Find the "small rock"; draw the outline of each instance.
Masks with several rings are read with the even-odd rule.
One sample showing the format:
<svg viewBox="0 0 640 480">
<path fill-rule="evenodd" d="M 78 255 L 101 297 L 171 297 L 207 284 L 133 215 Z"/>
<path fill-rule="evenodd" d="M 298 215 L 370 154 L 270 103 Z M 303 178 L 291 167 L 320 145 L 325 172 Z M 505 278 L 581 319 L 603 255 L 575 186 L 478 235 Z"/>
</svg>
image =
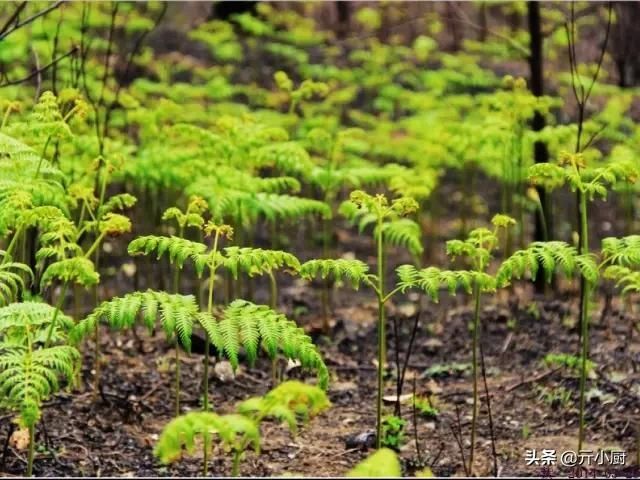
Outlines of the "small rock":
<svg viewBox="0 0 640 480">
<path fill-rule="evenodd" d="M 422 345 L 424 349 L 427 353 L 434 353 L 438 350 L 443 346 L 443 342 L 436 338 L 430 338 L 426 340 L 425 340 Z"/>
<path fill-rule="evenodd" d="M 28 428 L 21 428 L 23 429 L 18 429 L 14 431 L 11 435 L 9 442 L 11 446 L 18 450 L 25 450 L 28 448 L 30 441 Z"/>
<path fill-rule="evenodd" d="M 376 435 L 374 431 L 367 431 L 345 438 L 345 445 L 347 449 L 360 448 L 365 449 L 369 448 L 373 448 L 375 444 Z"/>
<path fill-rule="evenodd" d="M 214 373 L 217 379 L 224 383 L 230 382 L 235 379 L 236 374 L 235 374 L 231 365 L 228 361 L 220 361 L 215 364 L 214 369 Z"/>
<path fill-rule="evenodd" d="M 389 403 L 394 403 L 398 401 L 399 399 L 400 403 L 405 403 L 413 398 L 413 394 L 404 394 L 399 397 L 396 395 L 391 395 L 383 396 L 383 401 Z"/>
</svg>

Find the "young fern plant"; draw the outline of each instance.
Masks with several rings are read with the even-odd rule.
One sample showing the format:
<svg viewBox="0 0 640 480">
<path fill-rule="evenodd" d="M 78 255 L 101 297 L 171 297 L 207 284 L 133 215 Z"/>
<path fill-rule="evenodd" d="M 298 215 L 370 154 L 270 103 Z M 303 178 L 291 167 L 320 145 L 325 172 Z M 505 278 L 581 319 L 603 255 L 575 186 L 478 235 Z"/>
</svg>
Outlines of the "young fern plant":
<svg viewBox="0 0 640 480">
<path fill-rule="evenodd" d="M 492 230 L 482 227 L 472 230 L 465 240 L 451 240 L 447 242 L 446 247 L 447 254 L 453 259 L 461 257 L 466 259 L 470 267 L 469 274 L 464 276 L 466 285 L 470 285 L 474 306 L 472 329 L 472 361 L 473 395 L 469 463 L 468 470 L 471 475 L 473 474 L 477 421 L 479 406 L 478 383 L 479 383 L 478 352 L 480 341 L 480 311 L 482 294 L 495 292 L 497 284 L 494 276 L 490 275 L 487 271 L 494 252 L 499 247 L 499 232 L 506 229 L 515 224 L 515 220 L 505 215 L 499 214 L 493 217 L 492 222 L 494 227 Z"/>
<path fill-rule="evenodd" d="M 66 337 L 66 329 L 73 325 L 73 321 L 62 314 L 58 323 L 66 328 L 55 329 L 53 335 L 48 330 L 58 310 L 44 303 L 27 302 L 11 304 L 0 309 L 0 408 L 7 409 L 18 414 L 19 425 L 27 429 L 29 436 L 26 476 L 32 477 L 35 447 L 35 428 L 41 417 L 42 403 L 60 388 L 60 381 L 62 377 L 71 382 L 78 367 L 80 355 L 75 348 L 67 345 L 41 346 L 45 340 L 55 339 L 64 341 Z"/>
<path fill-rule="evenodd" d="M 184 453 L 193 454 L 196 446 L 196 439 L 200 436 L 203 450 L 203 477 L 208 475 L 208 456 L 214 435 L 218 437 L 224 449 L 232 454 L 232 465 L 231 476 L 235 477 L 239 475 L 240 464 L 247 449 L 252 448 L 255 452 L 260 453 L 260 425 L 263 420 L 270 418 L 285 422 L 291 432 L 296 434 L 298 422 L 297 416 L 303 415 L 305 421 L 327 409 L 330 405 L 325 393 L 322 389 L 295 381 L 282 383 L 263 397 L 256 397 L 241 403 L 237 408 L 238 413 L 221 415 L 211 412 L 190 412 L 175 419 L 165 426 L 154 449 L 154 454 L 165 464 L 178 460 Z"/>
<path fill-rule="evenodd" d="M 36 254 L 36 258 L 41 265 L 51 261 L 44 271 L 40 281 L 42 289 L 51 286 L 55 280 L 62 282 L 62 288 L 56 306 L 56 312 L 50 328 L 52 332 L 58 314 L 62 309 L 68 289 L 71 284 L 79 285 L 86 288 L 92 287 L 97 288 L 100 278 L 94 262 L 90 259 L 108 236 L 117 236 L 131 231 L 131 221 L 125 216 L 108 211 L 98 220 L 87 222 L 79 232 L 73 223 L 65 217 L 61 216 L 52 221 L 47 232 L 41 235 L 40 241 L 42 246 Z M 95 374 L 94 381 L 94 400 L 98 396 L 101 366 L 99 329 L 96 323 L 93 338 L 95 346 L 94 367 Z M 78 243 L 84 228 L 95 231 L 97 236 L 85 252 Z M 45 346 L 49 345 L 50 340 L 46 340 Z M 97 254 L 93 260 L 99 260 Z"/>
<path fill-rule="evenodd" d="M 271 288 L 271 305 L 274 309 L 277 302 L 277 285 L 275 275 L 275 270 L 286 267 L 296 271 L 300 265 L 296 257 L 286 252 L 253 248 L 228 247 L 221 251 L 219 247 L 220 240 L 225 237 L 229 239 L 233 233 L 231 227 L 208 222 L 204 227 L 205 234 L 213 239 L 211 248 L 201 243 L 175 237 L 168 237 L 150 236 L 140 237 L 131 242 L 129 246 L 129 253 L 133 255 L 140 254 L 148 255 L 155 251 L 158 259 L 168 252 L 170 262 L 176 265 L 176 269 L 181 269 L 186 261 L 190 260 L 195 266 L 197 274 L 201 277 L 206 269 L 208 274 L 208 293 L 207 312 L 211 317 L 214 307 L 215 278 L 217 270 L 224 268 L 237 278 L 239 271 L 251 276 L 265 274 L 269 276 Z M 203 383 L 204 393 L 204 410 L 208 410 L 208 390 L 209 338 L 207 337 L 205 349 L 205 363 Z"/>
<path fill-rule="evenodd" d="M 382 411 L 384 383 L 384 366 L 386 362 L 386 332 L 385 305 L 396 294 L 413 288 L 427 293 L 433 301 L 438 301 L 440 288 L 447 287 L 452 294 L 459 288 L 465 288 L 471 282 L 463 272 L 449 272 L 432 267 L 421 270 L 412 265 L 404 265 L 397 268 L 399 281 L 395 287 L 389 291 L 385 290 L 384 278 L 385 274 L 384 257 L 385 246 L 389 244 L 401 245 L 418 254 L 422 248 L 419 228 L 410 220 L 401 217 L 415 211 L 417 203 L 409 198 L 398 198 L 390 204 L 384 195 L 371 196 L 359 190 L 351 194 L 351 205 L 343 205 L 343 210 L 353 212 L 351 218 L 358 219 L 362 230 L 369 224 L 375 224 L 374 234 L 377 247 L 377 274 L 370 274 L 367 263 L 354 259 L 314 259 L 302 264 L 299 273 L 301 277 L 310 280 L 319 277 L 323 279 L 330 278 L 347 281 L 356 290 L 363 283 L 375 292 L 378 302 L 377 392 L 376 415 L 377 448 L 380 448 L 382 439 Z"/>
<path fill-rule="evenodd" d="M 77 324 L 71 333 L 71 339 L 76 343 L 88 334 L 98 329 L 101 321 L 105 321 L 112 329 L 121 330 L 135 328 L 138 318 L 142 318 L 142 323 L 151 331 L 155 330 L 158 317 L 169 342 L 176 342 L 175 348 L 178 349 L 177 338 L 188 353 L 191 347 L 191 337 L 194 324 L 199 324 L 205 331 L 209 332 L 213 330 L 214 321 L 211 316 L 200 312 L 195 299 L 192 295 L 183 295 L 149 290 L 145 292 L 136 292 L 101 303 L 91 314 Z M 180 383 L 176 380 L 175 389 L 175 408 L 176 416 L 180 414 Z M 179 367 L 177 363 L 175 376 L 179 375 Z"/>
<path fill-rule="evenodd" d="M 588 166 L 583 153 L 571 153 L 563 152 L 560 156 L 558 163 L 543 163 L 534 165 L 529 168 L 529 179 L 535 184 L 542 185 L 549 190 L 557 188 L 567 184 L 571 190 L 578 193 L 579 221 L 578 229 L 580 242 L 578 247 L 580 255 L 587 255 L 590 251 L 588 221 L 588 203 L 598 197 L 606 199 L 608 188 L 622 182 L 635 183 L 640 176 L 640 168 L 631 160 L 613 162 L 601 167 Z M 588 358 L 589 342 L 589 298 L 596 288 L 597 284 L 597 276 L 589 278 L 582 274 L 580 285 L 580 348 L 583 365 L 581 369 L 580 388 L 580 400 L 579 415 L 580 419 L 578 443 L 578 450 L 582 449 L 585 433 L 584 416 L 586 397 L 585 385 L 586 381 L 586 363 Z"/>
</svg>

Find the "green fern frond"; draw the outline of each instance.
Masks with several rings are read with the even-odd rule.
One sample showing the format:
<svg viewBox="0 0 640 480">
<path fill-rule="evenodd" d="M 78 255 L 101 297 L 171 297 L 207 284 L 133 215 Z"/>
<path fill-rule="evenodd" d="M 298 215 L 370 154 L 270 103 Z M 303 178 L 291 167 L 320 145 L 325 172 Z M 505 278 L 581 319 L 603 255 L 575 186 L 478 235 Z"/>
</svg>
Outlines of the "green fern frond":
<svg viewBox="0 0 640 480">
<path fill-rule="evenodd" d="M 287 252 L 272 250 L 264 250 L 259 248 L 241 247 L 232 246 L 224 249 L 224 265 L 236 279 L 240 270 L 250 276 L 270 273 L 278 269 L 285 267 L 297 272 L 300 268 L 300 263 L 295 256 Z"/>
<path fill-rule="evenodd" d="M 382 224 L 382 230 L 383 239 L 385 243 L 405 248 L 414 256 L 418 256 L 423 252 L 423 248 L 421 236 L 421 230 L 418 224 L 413 220 L 405 218 L 401 218 L 390 222 L 386 222 Z M 375 235 L 379 234 L 376 228 Z"/>
<path fill-rule="evenodd" d="M 193 454 L 197 443 L 196 438 L 200 437 L 206 448 L 211 448 L 211 440 L 216 434 L 226 450 L 244 451 L 249 446 L 257 452 L 260 448 L 260 433 L 258 425 L 252 420 L 245 416 L 235 414 L 225 415 L 219 415 L 212 412 L 190 412 L 174 419 L 164 427 L 154 448 L 154 454 L 162 463 L 167 464 L 178 460 L 184 453 Z"/>
<path fill-rule="evenodd" d="M 207 250 L 206 245 L 175 236 L 168 237 L 162 236 L 143 236 L 135 239 L 128 245 L 128 253 L 131 255 L 148 255 L 155 251 L 157 260 L 161 259 L 164 254 L 168 253 L 170 262 L 182 268 L 186 260 L 190 259 L 199 266 L 201 264 L 200 260 Z"/>
<path fill-rule="evenodd" d="M 0 406 L 19 412 L 21 421 L 26 426 L 33 426 L 40 419 L 42 402 L 59 389 L 59 377 L 65 377 L 69 381 L 73 379 L 76 363 L 81 356 L 75 348 L 68 346 L 54 346 L 33 351 L 29 348 L 19 348 L 2 351 L 0 347 Z"/>
<path fill-rule="evenodd" d="M 98 216 L 101 217 L 108 213 L 116 211 L 124 210 L 130 208 L 136 204 L 137 200 L 136 196 L 126 193 L 111 196 L 102 206 L 98 211 Z"/>
<path fill-rule="evenodd" d="M 34 277 L 30 268 L 26 265 L 18 262 L 8 261 L 5 251 L 0 251 L 0 307 L 8 304 L 18 299 L 21 292 L 27 288 L 25 277 L 29 283 L 33 282 Z"/>
<path fill-rule="evenodd" d="M 605 264 L 633 267 L 640 267 L 640 235 L 631 235 L 623 238 L 608 237 L 602 240 L 602 254 Z"/>
<path fill-rule="evenodd" d="M 57 321 L 50 340 L 55 341 L 64 340 L 75 324 L 72 318 L 60 311 L 56 312 L 56 308 L 46 303 L 28 301 L 19 303 L 12 303 L 0 308 L 0 337 L 2 345 L 24 346 L 29 338 L 28 332 L 33 343 L 43 343 L 47 339 L 49 327 L 55 317 Z"/>
<path fill-rule="evenodd" d="M 318 377 L 319 385 L 323 388 L 327 387 L 329 378 L 328 370 L 319 352 L 308 335 L 292 321 L 264 305 L 258 305 L 242 300 L 235 300 L 225 310 L 222 320 L 213 327 L 218 331 L 210 338 L 219 351 L 223 352 L 230 362 L 234 370 L 238 365 L 238 356 L 241 346 L 245 349 L 249 363 L 253 363 L 257 357 L 259 345 L 267 353 L 270 358 L 275 358 L 279 350 L 287 358 L 300 361 L 303 368 L 307 368 L 315 371 Z"/>
<path fill-rule="evenodd" d="M 287 423 L 290 430 L 295 433 L 297 426 L 296 416 L 301 416 L 304 422 L 330 407 L 330 403 L 325 391 L 320 388 L 297 381 L 285 381 L 262 397 L 253 397 L 239 404 L 237 408 L 238 412 L 260 421 L 264 418 L 271 417 Z"/>
<path fill-rule="evenodd" d="M 376 451 L 358 464 L 345 475 L 348 477 L 357 477 L 362 478 L 381 477 L 386 478 L 402 476 L 402 470 L 400 462 L 397 455 L 393 450 L 386 448 L 381 448 Z"/>
<path fill-rule="evenodd" d="M 75 283 L 86 287 L 98 284 L 101 276 L 96 272 L 92 261 L 84 257 L 75 257 L 64 259 L 50 264 L 43 273 L 40 284 L 42 290 L 52 284 L 54 280 L 58 280 L 63 283 Z"/>
<path fill-rule="evenodd" d="M 366 279 L 369 269 L 368 265 L 360 260 L 350 259 L 315 259 L 306 262 L 301 265 L 299 271 L 300 276 L 305 279 L 311 280 L 318 276 L 323 279 L 332 278 L 336 280 L 348 280 L 354 289 L 358 289 L 362 281 Z"/>
<path fill-rule="evenodd" d="M 254 152 L 254 159 L 255 165 L 259 167 L 270 167 L 287 175 L 294 175 L 305 178 L 314 166 L 306 150 L 298 142 L 281 142 L 261 147 Z"/>
<path fill-rule="evenodd" d="M 535 279 L 539 270 L 543 270 L 546 281 L 550 282 L 554 273 L 559 272 L 568 277 L 579 273 L 592 283 L 598 278 L 598 268 L 592 256 L 579 254 L 576 248 L 561 241 L 550 241 L 548 242 L 534 242 L 526 249 L 517 251 L 504 261 L 503 261 L 496 274 L 496 280 L 499 287 L 508 285 L 513 278 L 520 279 L 528 273 L 532 279 Z"/>
<path fill-rule="evenodd" d="M 193 326 L 194 321 L 206 320 L 199 311 L 195 297 L 190 295 L 169 294 L 165 292 L 148 290 L 144 292 L 135 292 L 103 302 L 88 316 L 77 324 L 71 333 L 70 338 L 76 343 L 94 330 L 98 322 L 103 321 L 113 329 L 121 330 L 134 327 L 136 321 L 140 318 L 147 327 L 152 329 L 159 317 L 166 336 L 170 340 L 178 336 L 186 351 L 190 351 Z"/>
<path fill-rule="evenodd" d="M 443 288 L 447 288 L 450 294 L 455 294 L 457 290 L 462 289 L 471 294 L 474 276 L 474 272 L 464 271 L 450 271 L 444 270 L 434 267 L 430 267 L 418 270 L 414 265 L 402 265 L 396 269 L 399 278 L 398 287 L 404 292 L 409 289 L 417 288 L 425 292 L 434 302 L 438 302 L 440 291 Z"/>
</svg>

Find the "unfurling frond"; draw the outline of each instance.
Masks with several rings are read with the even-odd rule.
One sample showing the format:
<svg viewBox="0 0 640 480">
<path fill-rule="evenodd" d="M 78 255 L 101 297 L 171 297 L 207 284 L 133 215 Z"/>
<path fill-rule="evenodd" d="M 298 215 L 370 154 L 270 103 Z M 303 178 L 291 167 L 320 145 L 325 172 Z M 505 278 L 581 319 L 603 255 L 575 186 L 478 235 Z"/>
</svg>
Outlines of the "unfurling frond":
<svg viewBox="0 0 640 480">
<path fill-rule="evenodd" d="M 447 288 L 450 294 L 455 294 L 457 290 L 462 289 L 468 293 L 471 293 L 474 276 L 474 272 L 464 271 L 455 271 L 441 270 L 435 267 L 430 267 L 420 270 L 411 265 L 402 265 L 396 270 L 400 280 L 398 284 L 402 292 L 414 288 L 424 291 L 434 302 L 438 301 L 441 288 Z"/>
<path fill-rule="evenodd" d="M 270 358 L 275 358 L 279 352 L 289 359 L 300 361 L 302 367 L 314 370 L 318 377 L 319 385 L 323 388 L 327 388 L 329 377 L 327 368 L 319 352 L 308 335 L 292 321 L 288 319 L 283 315 L 263 305 L 258 305 L 242 300 L 234 300 L 225 311 L 222 320 L 213 326 L 213 330 L 210 335 L 212 342 L 218 350 L 228 358 L 233 368 L 237 367 L 240 348 L 244 348 L 249 362 L 255 361 L 260 346 Z"/>
<path fill-rule="evenodd" d="M 210 449 L 212 439 L 216 434 L 225 449 L 241 452 L 250 447 L 255 451 L 259 451 L 260 445 L 260 433 L 258 424 L 247 417 L 238 414 L 218 415 L 212 412 L 190 412 L 174 419 L 165 426 L 154 449 L 154 455 L 159 458 L 161 462 L 166 464 L 178 460 L 186 450 L 188 454 L 193 454 L 197 443 L 196 438 L 201 438 L 205 448 Z"/>
<path fill-rule="evenodd" d="M 224 249 L 224 266 L 237 278 L 239 270 L 251 276 L 255 275 L 268 274 L 283 267 L 298 271 L 300 267 L 300 263 L 296 257 L 289 253 L 281 251 L 246 247 L 244 248 L 233 246 Z"/>
<path fill-rule="evenodd" d="M 526 249 L 517 251 L 503 262 L 499 268 L 495 278 L 499 287 L 508 285 L 513 278 L 519 279 L 528 273 L 534 280 L 540 268 L 544 272 L 546 281 L 550 281 L 554 273 L 558 271 L 569 278 L 578 272 L 591 282 L 595 282 L 598 276 L 598 268 L 592 256 L 579 254 L 576 248 L 561 241 L 550 241 L 548 242 L 534 242 Z"/>
<path fill-rule="evenodd" d="M 71 334 L 71 339 L 77 342 L 93 330 L 98 322 L 104 321 L 112 328 L 119 330 L 132 328 L 139 317 L 150 330 L 152 330 L 159 316 L 163 328 L 168 339 L 173 339 L 176 335 L 185 349 L 189 352 L 191 345 L 191 336 L 194 322 L 208 320 L 200 315 L 196 299 L 191 295 L 169 294 L 165 292 L 148 290 L 144 292 L 135 292 L 103 302 L 88 316 L 77 324 Z M 211 328 L 207 326 L 206 330 Z"/>
<path fill-rule="evenodd" d="M 305 421 L 330 407 L 330 403 L 325 392 L 320 388 L 297 381 L 287 381 L 279 385 L 262 397 L 254 397 L 240 403 L 237 409 L 239 413 L 249 416 L 259 421 L 268 417 L 272 417 L 287 423 L 290 430 L 295 433 L 297 426 L 297 415 Z"/>
<path fill-rule="evenodd" d="M 333 278 L 337 280 L 348 280 L 354 289 L 358 289 L 361 282 L 366 279 L 369 268 L 367 264 L 359 260 L 343 259 L 316 259 L 308 261 L 301 265 L 299 272 L 301 277 L 310 280 L 318 276 L 324 279 L 329 278 Z"/>
</svg>

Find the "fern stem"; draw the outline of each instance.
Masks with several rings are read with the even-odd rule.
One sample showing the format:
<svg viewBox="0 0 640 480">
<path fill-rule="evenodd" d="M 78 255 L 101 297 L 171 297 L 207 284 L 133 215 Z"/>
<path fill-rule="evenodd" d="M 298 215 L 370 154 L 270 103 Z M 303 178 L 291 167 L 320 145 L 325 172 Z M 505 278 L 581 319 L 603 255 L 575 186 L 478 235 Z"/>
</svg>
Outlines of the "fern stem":
<svg viewBox="0 0 640 480">
<path fill-rule="evenodd" d="M 479 325 L 480 303 L 480 290 L 478 280 L 476 280 L 473 293 L 475 302 L 474 311 L 473 327 L 472 364 L 473 386 L 473 404 L 471 428 L 471 438 L 469 462 L 469 475 L 473 477 L 473 466 L 477 426 L 478 406 L 478 365 L 477 354 L 479 339 Z"/>
<path fill-rule="evenodd" d="M 33 471 L 33 467 L 35 448 L 35 425 L 28 425 L 29 439 L 29 445 L 27 465 L 27 469 L 26 476 L 28 477 L 32 477 Z"/>
<path fill-rule="evenodd" d="M 588 337 L 589 331 L 589 321 L 588 304 L 591 287 L 587 279 L 583 275 L 581 283 L 580 312 L 581 316 L 580 320 L 581 324 L 581 365 L 579 389 L 580 393 L 579 408 L 579 427 L 578 450 L 582 449 L 585 433 L 585 412 L 587 364 L 588 351 L 589 341 Z M 587 198 L 584 192 L 580 192 L 580 217 L 581 223 L 580 234 L 581 244 L 580 253 L 584 255 L 589 253 L 587 203 Z"/>
<path fill-rule="evenodd" d="M 45 343 L 44 348 L 49 348 L 55 326 L 57 321 L 57 318 L 64 302 L 68 288 L 68 283 L 64 283 L 62 289 L 61 293 L 55 306 L 55 309 L 52 320 L 49 326 Z"/>
<path fill-rule="evenodd" d="M 235 450 L 233 455 L 233 459 L 231 477 L 235 477 L 239 476 L 239 469 L 242 452 L 243 451 Z"/>
<path fill-rule="evenodd" d="M 94 252 L 96 252 L 98 247 L 102 241 L 106 236 L 106 232 L 102 232 L 96 239 L 89 249 L 85 254 L 85 258 L 89 258 Z M 96 263 L 96 270 L 97 268 L 97 261 Z"/>
<path fill-rule="evenodd" d="M 382 406 L 384 383 L 384 367 L 386 360 L 386 343 L 385 326 L 384 303 L 384 276 L 383 253 L 382 216 L 378 216 L 378 223 L 377 250 L 377 268 L 378 272 L 377 279 L 378 313 L 378 336 L 377 395 L 376 422 L 376 447 L 381 449 L 382 441 Z"/>
<path fill-rule="evenodd" d="M 24 228 L 21 224 L 16 230 L 6 250 L 4 258 L 2 263 L 6 263 L 10 261 L 12 254 L 12 252 L 16 245 L 20 236 L 22 235 Z"/>
<path fill-rule="evenodd" d="M 207 313 L 212 316 L 214 301 L 214 290 L 215 274 L 217 267 L 216 260 L 215 260 L 218 247 L 218 243 L 220 232 L 220 230 L 216 230 L 212 250 L 211 258 L 214 258 L 213 263 L 210 267 L 209 287 Z M 209 335 L 206 335 L 205 345 L 204 372 L 203 386 L 204 388 L 204 411 L 209 411 L 209 363 L 210 355 L 209 351 L 210 347 L 210 340 Z"/>
<path fill-rule="evenodd" d="M 270 289 L 270 305 L 273 310 L 275 310 L 277 306 L 277 284 L 276 279 L 274 274 L 271 270 L 269 273 Z"/>
<path fill-rule="evenodd" d="M 329 289 L 330 287 L 328 278 L 323 281 L 321 298 L 323 321 L 322 327 L 323 333 L 327 334 L 330 330 L 329 319 Z M 329 219 L 322 219 L 322 229 L 323 251 L 323 258 L 329 258 L 329 235 L 328 231 L 329 227 Z"/>
<path fill-rule="evenodd" d="M 176 365 L 175 370 L 175 415 L 177 418 L 180 414 L 180 359 L 178 339 L 176 335 L 175 358 Z"/>
</svg>

